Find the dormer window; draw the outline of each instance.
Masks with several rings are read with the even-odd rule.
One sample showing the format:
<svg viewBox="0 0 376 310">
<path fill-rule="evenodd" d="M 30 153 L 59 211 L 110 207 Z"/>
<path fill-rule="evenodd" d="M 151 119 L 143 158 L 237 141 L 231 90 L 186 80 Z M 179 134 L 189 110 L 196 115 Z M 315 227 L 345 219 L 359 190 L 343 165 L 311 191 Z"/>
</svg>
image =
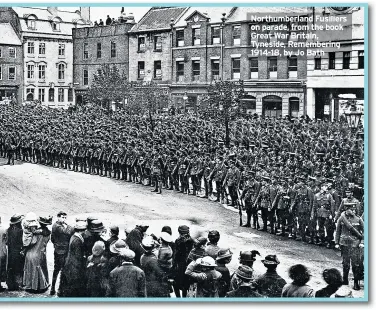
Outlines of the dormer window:
<svg viewBox="0 0 376 310">
<path fill-rule="evenodd" d="M 55 21 L 52 22 L 52 27 L 53 31 L 60 31 L 60 23 Z"/>
<path fill-rule="evenodd" d="M 36 19 L 37 19 L 35 15 L 31 14 L 33 15 L 26 15 L 24 16 L 26 21 L 27 27 L 30 30 L 35 30 L 36 28 Z"/>
</svg>

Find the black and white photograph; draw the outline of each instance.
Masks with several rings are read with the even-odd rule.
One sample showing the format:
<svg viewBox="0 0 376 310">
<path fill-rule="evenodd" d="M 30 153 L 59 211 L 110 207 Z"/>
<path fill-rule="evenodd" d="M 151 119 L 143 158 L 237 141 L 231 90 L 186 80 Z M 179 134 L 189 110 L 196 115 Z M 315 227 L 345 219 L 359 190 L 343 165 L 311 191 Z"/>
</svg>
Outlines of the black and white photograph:
<svg viewBox="0 0 376 310">
<path fill-rule="evenodd" d="M 53 7 L 25 4 L 0 7 L 0 301 L 109 301 L 114 300 L 146 302 L 171 301 L 264 301 L 368 301 L 368 56 L 368 5 L 332 7 L 324 3 L 308 5 L 250 3 L 239 6 L 229 3 L 128 5 L 124 4 L 57 4 Z"/>
</svg>

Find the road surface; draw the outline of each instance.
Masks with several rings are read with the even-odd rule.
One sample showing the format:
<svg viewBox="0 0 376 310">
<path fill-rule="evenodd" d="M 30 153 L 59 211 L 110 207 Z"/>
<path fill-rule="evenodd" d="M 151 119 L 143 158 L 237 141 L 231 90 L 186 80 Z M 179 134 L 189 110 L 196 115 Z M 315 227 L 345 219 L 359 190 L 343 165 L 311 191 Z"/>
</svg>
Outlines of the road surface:
<svg viewBox="0 0 376 310">
<path fill-rule="evenodd" d="M 35 212 L 38 216 L 56 215 L 61 209 L 68 213 L 68 222 L 73 223 L 76 217 L 85 217 L 91 214 L 98 215 L 107 227 L 112 224 L 119 225 L 121 232 L 120 237 L 124 237 L 124 227 L 132 228 L 141 221 L 145 221 L 151 225 L 147 233 L 154 233 L 158 236 L 163 226 L 168 225 L 172 227 L 174 239 L 178 236 L 177 227 L 183 224 L 190 225 L 193 237 L 203 234 L 207 236 L 208 230 L 217 229 L 221 235 L 219 246 L 224 247 L 229 247 L 234 254 L 232 261 L 229 265 L 230 271 L 237 269 L 239 252 L 243 250 L 258 250 L 263 257 L 257 259 L 254 266 L 257 273 L 263 273 L 265 269 L 261 262 L 262 258 L 270 254 L 276 254 L 281 262 L 277 270 L 281 276 L 289 283 L 288 268 L 294 264 L 301 263 L 307 266 L 313 274 L 309 284 L 316 289 L 326 286 L 321 276 L 323 269 L 335 267 L 342 271 L 340 252 L 334 250 L 311 245 L 247 228 L 239 227 L 237 211 L 217 203 L 171 191 L 163 190 L 162 195 L 153 194 L 150 187 L 103 177 L 74 172 L 35 164 L 18 162 L 13 166 L 6 165 L 6 160 L 0 157 L 0 215 L 2 219 L 2 225 L 7 227 L 10 217 L 16 212 L 25 214 L 31 211 Z M 48 292 L 40 295 L 34 295 L 24 292 L 10 292 L 4 291 L 0 296 L 49 297 Z M 53 248 L 50 242 L 47 249 L 50 280 L 52 276 L 53 264 Z M 363 297 L 363 283 L 361 283 L 361 291 L 353 291 L 354 297 Z M 352 274 L 350 274 L 350 285 L 352 285 Z"/>
</svg>

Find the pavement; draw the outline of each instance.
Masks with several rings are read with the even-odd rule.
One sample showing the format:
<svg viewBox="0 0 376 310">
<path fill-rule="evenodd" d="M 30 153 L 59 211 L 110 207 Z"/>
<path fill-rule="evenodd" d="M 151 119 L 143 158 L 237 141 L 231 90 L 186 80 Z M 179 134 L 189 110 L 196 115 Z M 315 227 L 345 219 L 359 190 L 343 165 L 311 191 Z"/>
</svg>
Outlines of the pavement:
<svg viewBox="0 0 376 310">
<path fill-rule="evenodd" d="M 208 230 L 217 229 L 221 235 L 219 247 L 229 247 L 234 254 L 231 262 L 228 266 L 231 272 L 238 267 L 238 259 L 240 251 L 249 250 L 258 250 L 262 257 L 257 259 L 254 265 L 255 273 L 260 274 L 265 273 L 265 268 L 261 262 L 262 258 L 270 254 L 276 254 L 281 262 L 276 271 L 289 283 L 288 268 L 293 265 L 300 263 L 308 267 L 312 275 L 311 279 L 308 284 L 315 289 L 319 289 L 327 285 L 322 278 L 322 271 L 326 268 L 337 268 L 342 271 L 340 252 L 322 247 L 311 245 L 262 232 L 249 228 L 239 227 L 238 211 L 230 207 L 204 199 L 163 189 L 161 196 L 151 192 L 151 187 L 108 178 L 34 164 L 16 161 L 14 166 L 6 165 L 6 160 L 0 157 L 0 215 L 2 219 L 2 225 L 7 227 L 10 217 L 16 212 L 25 214 L 32 211 L 39 216 L 55 215 L 61 210 L 68 212 L 68 222 L 73 223 L 76 217 L 85 217 L 89 215 L 97 215 L 107 227 L 113 224 L 119 225 L 122 239 L 125 227 L 132 228 L 141 221 L 147 221 L 150 225 L 147 233 L 153 233 L 159 237 L 161 229 L 165 224 L 171 226 L 174 238 L 178 237 L 177 229 L 179 225 L 185 224 L 190 226 L 192 236 L 207 235 Z M 48 292 L 36 295 L 25 292 L 5 292 L 0 293 L 0 297 L 44 297 L 49 298 Z M 47 257 L 50 280 L 52 276 L 53 266 L 53 247 L 50 242 L 47 247 Z M 361 281 L 361 291 L 353 291 L 353 297 L 364 297 L 363 283 Z M 350 284 L 352 285 L 352 276 L 350 272 Z"/>
</svg>

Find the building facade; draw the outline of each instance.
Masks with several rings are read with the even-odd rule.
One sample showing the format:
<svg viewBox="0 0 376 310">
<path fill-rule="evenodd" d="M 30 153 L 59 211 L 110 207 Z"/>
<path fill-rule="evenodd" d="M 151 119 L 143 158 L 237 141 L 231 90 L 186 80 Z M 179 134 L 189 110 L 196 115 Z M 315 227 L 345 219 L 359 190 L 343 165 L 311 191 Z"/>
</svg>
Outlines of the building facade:
<svg viewBox="0 0 376 310">
<path fill-rule="evenodd" d="M 129 74 L 129 61 L 130 61 L 128 33 L 134 24 L 134 18 L 125 19 L 124 23 L 106 26 L 88 27 L 77 29 L 73 29 L 73 77 L 73 82 L 76 95 L 76 104 L 81 104 L 86 101 L 85 95 L 95 76 L 104 64 L 114 65 L 119 69 L 120 73 L 124 73 L 128 78 Z"/>
<path fill-rule="evenodd" d="M 312 56 L 308 58 L 307 69 L 307 114 L 311 117 L 320 119 L 339 120 L 344 113 L 349 107 L 349 99 L 357 105 L 358 110 L 363 110 L 364 103 L 364 28 L 365 12 L 363 8 L 339 7 L 315 7 L 315 16 L 328 17 L 337 17 L 346 18 L 346 22 L 342 22 L 345 31 L 335 31 L 335 37 L 326 35 L 325 31 L 317 31 L 321 42 L 330 42 L 338 45 L 324 48 L 324 54 L 316 57 Z"/>
<path fill-rule="evenodd" d="M 8 104 L 12 101 L 16 103 L 20 102 L 22 96 L 23 76 L 23 54 L 21 38 L 21 31 L 17 16 L 12 9 L 4 7 L 0 9 L 0 29 L 1 33 L 0 40 L 0 103 Z"/>
<path fill-rule="evenodd" d="M 130 61 L 129 70 L 129 80 L 136 81 L 154 82 L 160 84 L 170 84 L 172 75 L 171 41 L 172 27 L 177 20 L 183 15 L 187 8 L 171 7 L 152 7 L 132 29 L 129 33 L 129 52 L 132 56 Z"/>
<path fill-rule="evenodd" d="M 73 50 L 72 29 L 84 26 L 90 24 L 88 17 L 89 8 L 82 8 L 82 11 L 71 12 L 60 10 L 56 7 L 39 8 L 23 7 L 14 7 L 13 9 L 18 16 L 22 32 L 23 53 L 24 57 L 23 62 L 23 92 L 21 98 L 22 102 L 38 101 L 44 106 L 65 108 L 69 105 L 74 103 L 73 76 Z"/>
<path fill-rule="evenodd" d="M 307 65 L 305 57 L 269 56 L 258 54 L 257 48 L 251 42 L 255 40 L 263 41 L 259 38 L 255 39 L 250 34 L 261 34 L 260 30 L 254 30 L 247 14 L 259 14 L 261 9 L 265 9 L 265 13 L 292 14 L 307 14 L 307 10 L 303 8 L 190 8 L 174 27 L 173 60 L 172 96 L 174 104 L 191 108 L 197 105 L 206 91 L 208 85 L 217 79 L 234 81 L 243 80 L 246 94 L 242 104 L 244 111 L 248 113 L 256 113 L 268 116 L 281 116 L 286 114 L 297 117 L 305 113 L 305 86 Z"/>
</svg>

